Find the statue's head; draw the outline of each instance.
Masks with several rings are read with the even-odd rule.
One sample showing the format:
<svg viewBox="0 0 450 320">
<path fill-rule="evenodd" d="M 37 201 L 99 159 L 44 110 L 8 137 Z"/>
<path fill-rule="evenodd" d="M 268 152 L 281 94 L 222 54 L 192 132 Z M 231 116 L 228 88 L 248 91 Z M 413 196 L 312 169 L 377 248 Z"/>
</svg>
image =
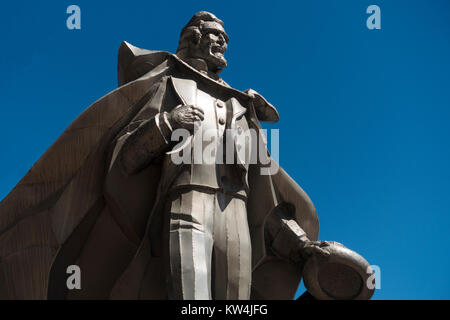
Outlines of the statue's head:
<svg viewBox="0 0 450 320">
<path fill-rule="evenodd" d="M 202 11 L 195 14 L 188 23 L 182 30 L 176 55 L 184 59 L 202 59 L 206 64 L 210 72 L 218 73 L 227 66 L 227 61 L 224 56 L 229 38 L 224 29 L 223 22 L 210 12 Z"/>
</svg>

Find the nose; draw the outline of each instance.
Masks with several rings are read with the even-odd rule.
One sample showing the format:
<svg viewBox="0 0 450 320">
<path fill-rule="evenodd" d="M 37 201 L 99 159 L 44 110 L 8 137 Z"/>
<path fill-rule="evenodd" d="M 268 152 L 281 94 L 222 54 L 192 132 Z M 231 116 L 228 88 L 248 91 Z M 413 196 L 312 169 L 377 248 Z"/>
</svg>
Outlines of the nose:
<svg viewBox="0 0 450 320">
<path fill-rule="evenodd" d="M 218 38 L 218 41 L 217 41 L 220 45 L 224 45 L 226 41 L 225 40 L 224 36 L 221 34 L 220 34 Z"/>
</svg>

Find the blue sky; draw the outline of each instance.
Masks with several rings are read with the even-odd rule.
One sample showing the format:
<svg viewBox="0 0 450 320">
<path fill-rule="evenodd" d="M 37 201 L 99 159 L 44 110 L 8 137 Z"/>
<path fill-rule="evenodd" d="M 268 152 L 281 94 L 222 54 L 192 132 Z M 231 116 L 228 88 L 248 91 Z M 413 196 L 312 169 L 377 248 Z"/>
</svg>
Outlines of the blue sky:
<svg viewBox="0 0 450 320">
<path fill-rule="evenodd" d="M 320 216 L 320 239 L 338 241 L 361 254 L 371 263 L 381 267 L 381 287 L 374 295 L 374 299 L 450 299 L 449 255 L 450 200 L 450 125 L 450 1 L 394 1 L 212 1 L 64 1 L 30 2 L 20 1 L 3 3 L 0 24 L 2 38 L 0 56 L 0 86 L 1 102 L 0 133 L 2 144 L 0 155 L 0 200 L 4 197 L 69 124 L 90 104 L 117 86 L 116 64 L 118 47 L 123 40 L 147 49 L 175 51 L 180 30 L 196 11 L 209 10 L 223 20 L 230 39 L 228 54 L 229 67 L 221 74 L 227 82 L 238 89 L 253 88 L 262 94 L 279 109 L 281 121 L 266 128 L 280 128 L 280 163 L 311 197 Z M 66 25 L 66 8 L 73 3 L 81 7 L 81 30 L 67 30 Z M 381 30 L 367 30 L 365 9 L 373 3 L 381 8 Z"/>
</svg>

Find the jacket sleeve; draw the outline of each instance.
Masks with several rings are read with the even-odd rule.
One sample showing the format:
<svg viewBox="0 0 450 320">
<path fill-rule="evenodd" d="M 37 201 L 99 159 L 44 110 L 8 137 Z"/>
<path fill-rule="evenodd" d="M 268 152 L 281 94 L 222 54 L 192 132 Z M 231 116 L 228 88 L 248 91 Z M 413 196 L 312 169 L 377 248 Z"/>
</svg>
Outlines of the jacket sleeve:
<svg viewBox="0 0 450 320">
<path fill-rule="evenodd" d="M 266 239 L 267 243 L 274 253 L 281 258 L 294 262 L 298 262 L 301 260 L 300 249 L 305 242 L 309 241 L 309 240 L 305 232 L 297 223 L 295 219 L 286 214 L 282 207 L 278 207 L 268 217 L 265 225 Z"/>
<path fill-rule="evenodd" d="M 149 119 L 138 121 L 130 124 L 129 128 L 136 127 L 133 129 L 127 130 L 127 132 L 119 138 L 117 144 L 122 144 L 120 150 L 117 155 L 117 160 L 119 161 L 123 171 L 129 175 L 136 173 L 148 166 L 154 159 L 169 148 L 172 129 L 168 120 L 166 112 L 162 112 Z"/>
</svg>

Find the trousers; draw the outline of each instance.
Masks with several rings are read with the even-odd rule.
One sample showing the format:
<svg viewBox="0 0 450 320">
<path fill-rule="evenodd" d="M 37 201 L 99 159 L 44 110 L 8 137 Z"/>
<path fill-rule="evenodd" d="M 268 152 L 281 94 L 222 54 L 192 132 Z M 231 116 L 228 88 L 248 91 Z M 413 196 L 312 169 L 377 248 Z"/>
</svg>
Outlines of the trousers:
<svg viewBox="0 0 450 320">
<path fill-rule="evenodd" d="M 246 207 L 246 201 L 242 198 L 218 191 L 206 190 L 189 190 L 175 193 L 167 203 L 165 212 L 169 217 L 169 240 L 168 248 L 169 252 L 168 275 L 168 293 L 170 299 L 184 300 L 191 299 L 207 300 L 211 299 L 226 300 L 246 300 L 250 298 L 251 278 L 251 246 Z"/>
</svg>

